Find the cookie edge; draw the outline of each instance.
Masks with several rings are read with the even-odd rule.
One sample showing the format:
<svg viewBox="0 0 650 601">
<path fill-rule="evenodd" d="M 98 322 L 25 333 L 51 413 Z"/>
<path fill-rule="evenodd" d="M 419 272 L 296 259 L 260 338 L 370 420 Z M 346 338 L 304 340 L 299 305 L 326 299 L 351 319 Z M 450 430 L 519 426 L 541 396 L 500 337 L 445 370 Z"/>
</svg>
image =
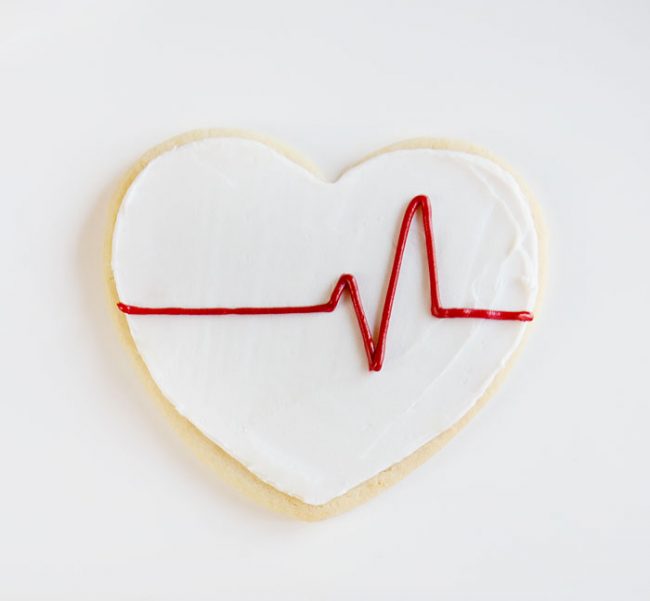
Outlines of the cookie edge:
<svg viewBox="0 0 650 601">
<path fill-rule="evenodd" d="M 105 265 L 111 311 L 116 320 L 123 340 L 130 348 L 133 356 L 148 386 L 162 411 L 199 458 L 217 472 L 222 479 L 260 505 L 285 515 L 305 521 L 318 521 L 344 513 L 364 503 L 399 481 L 425 462 L 452 439 L 485 405 L 506 378 L 539 318 L 539 311 L 546 284 L 547 242 L 546 231 L 539 204 L 527 185 L 513 168 L 500 158 L 479 146 L 459 140 L 422 137 L 409 139 L 386 146 L 367 155 L 345 168 L 334 181 L 353 168 L 378 155 L 394 151 L 424 148 L 458 151 L 480 156 L 494 162 L 513 176 L 529 203 L 538 241 L 538 291 L 534 309 L 535 321 L 529 324 L 517 346 L 484 393 L 464 415 L 447 429 L 403 459 L 342 495 L 320 505 L 312 505 L 279 490 L 259 478 L 181 415 L 159 389 L 137 349 L 124 314 L 116 309 L 118 297 L 111 261 L 115 223 L 125 194 L 137 176 L 152 160 L 176 147 L 207 138 L 232 137 L 257 141 L 267 145 L 319 178 L 326 180 L 316 165 L 289 147 L 271 138 L 244 130 L 208 128 L 193 130 L 173 137 L 151 148 L 136 161 L 121 179 L 111 200 L 109 225 L 105 242 Z"/>
</svg>

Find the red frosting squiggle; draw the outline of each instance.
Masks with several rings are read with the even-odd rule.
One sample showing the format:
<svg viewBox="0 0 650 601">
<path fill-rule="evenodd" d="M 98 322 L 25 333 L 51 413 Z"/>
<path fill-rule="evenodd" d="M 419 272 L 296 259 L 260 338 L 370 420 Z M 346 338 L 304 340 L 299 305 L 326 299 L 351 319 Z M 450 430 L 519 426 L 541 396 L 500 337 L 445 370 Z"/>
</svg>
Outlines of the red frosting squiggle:
<svg viewBox="0 0 650 601">
<path fill-rule="evenodd" d="M 117 303 L 118 308 L 126 314 L 135 315 L 264 315 L 326 313 L 334 312 L 344 292 L 349 292 L 363 341 L 370 370 L 375 372 L 382 369 L 391 314 L 405 247 L 412 221 L 419 208 L 422 212 L 428 266 L 432 316 L 439 318 L 472 318 L 494 320 L 523 321 L 531 321 L 534 316 L 528 311 L 507 311 L 473 308 L 446 308 L 441 306 L 439 295 L 431 217 L 431 208 L 429 199 L 423 195 L 418 195 L 411 200 L 404 214 L 397 242 L 395 255 L 383 307 L 377 341 L 375 341 L 364 310 L 358 285 L 354 276 L 350 274 L 341 275 L 328 301 L 321 304 L 301 306 L 271 307 L 239 307 L 233 308 L 219 307 L 197 308 L 165 307 L 144 307 Z"/>
</svg>

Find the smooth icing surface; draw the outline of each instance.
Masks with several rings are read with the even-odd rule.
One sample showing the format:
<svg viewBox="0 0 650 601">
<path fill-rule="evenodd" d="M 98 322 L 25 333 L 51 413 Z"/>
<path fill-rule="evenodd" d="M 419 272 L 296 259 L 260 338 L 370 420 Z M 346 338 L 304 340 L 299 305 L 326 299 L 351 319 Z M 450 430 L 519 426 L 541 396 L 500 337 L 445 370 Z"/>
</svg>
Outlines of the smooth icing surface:
<svg viewBox="0 0 650 601">
<path fill-rule="evenodd" d="M 127 190 L 115 225 L 112 262 L 119 299 L 130 305 L 200 307 L 305 305 L 326 302 L 341 273 L 355 274 L 372 329 L 376 330 L 399 229 L 406 205 L 416 194 L 430 197 L 441 301 L 446 306 L 532 311 L 537 293 L 537 236 L 528 202 L 512 175 L 488 159 L 464 152 L 427 149 L 405 149 L 381 154 L 349 170 L 335 183 L 324 182 L 267 145 L 246 138 L 208 138 L 174 148 L 151 161 Z M 310 504 L 326 503 L 399 461 L 458 421 L 478 400 L 520 342 L 527 323 L 469 319 L 435 319 L 429 311 L 428 274 L 422 229 L 416 226 L 408 239 L 381 372 L 370 372 L 349 297 L 333 313 L 302 315 L 203 316 L 127 315 L 128 324 L 141 356 L 164 395 L 198 428 L 267 483 Z"/>
</svg>

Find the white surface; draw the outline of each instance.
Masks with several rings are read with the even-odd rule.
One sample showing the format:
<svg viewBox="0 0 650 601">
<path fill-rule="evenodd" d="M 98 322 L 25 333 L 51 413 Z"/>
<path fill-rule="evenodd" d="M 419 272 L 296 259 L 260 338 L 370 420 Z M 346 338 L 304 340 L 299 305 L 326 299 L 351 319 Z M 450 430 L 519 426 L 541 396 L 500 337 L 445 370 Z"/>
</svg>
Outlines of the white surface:
<svg viewBox="0 0 650 601">
<path fill-rule="evenodd" d="M 220 598 L 357 599 L 365 593 L 381 598 L 500 599 L 647 599 L 650 527 L 648 349 L 648 258 L 650 96 L 648 2 L 540 3 L 258 3 L 193 3 L 154 7 L 148 2 L 110 2 L 100 9 L 65 3 L 3 3 L 0 9 L 0 203 L 2 401 L 0 405 L 0 598 Z M 524 174 L 541 200 L 550 231 L 550 277 L 544 312 L 527 348 L 498 396 L 446 449 L 400 484 L 363 507 L 331 521 L 309 525 L 277 517 L 241 499 L 199 463 L 159 413 L 117 335 L 105 295 L 102 253 L 109 197 L 120 175 L 142 150 L 177 132 L 215 124 L 263 131 L 294 146 L 332 175 L 366 152 L 397 139 L 424 134 L 467 138 L 500 153 Z M 631 314 L 607 315 L 629 306 Z"/>
<path fill-rule="evenodd" d="M 336 182 L 326 182 L 269 146 L 256 140 L 217 136 L 176 147 L 148 163 L 126 192 L 116 220 L 111 259 L 118 297 L 124 304 L 148 307 L 257 307 L 325 303 L 341 274 L 354 274 L 372 330 L 380 318 L 400 224 L 409 201 L 420 193 L 429 195 L 440 297 L 444 306 L 534 311 L 538 288 L 538 241 L 530 203 L 512 175 L 491 160 L 468 153 L 419 148 L 382 153 L 346 171 Z M 371 372 L 348 294 L 333 314 L 290 316 L 199 316 L 127 315 L 132 338 L 158 387 L 186 418 L 264 481 L 313 505 L 325 504 L 394 465 L 461 419 L 476 403 L 522 341 L 529 322 L 434 318 L 431 314 L 431 296 L 421 215 L 417 215 L 410 228 L 388 332 L 385 360 L 380 372 Z"/>
</svg>

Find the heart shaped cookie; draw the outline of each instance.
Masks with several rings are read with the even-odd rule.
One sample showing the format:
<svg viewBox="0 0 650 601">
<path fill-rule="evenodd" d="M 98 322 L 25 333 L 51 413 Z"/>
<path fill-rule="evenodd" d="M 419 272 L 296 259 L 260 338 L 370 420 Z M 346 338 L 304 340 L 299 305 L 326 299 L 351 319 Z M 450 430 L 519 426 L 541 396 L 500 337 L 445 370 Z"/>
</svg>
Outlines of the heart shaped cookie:
<svg viewBox="0 0 650 601">
<path fill-rule="evenodd" d="M 261 501 L 304 518 L 325 517 L 351 507 L 404 475 L 448 440 L 471 416 L 496 387 L 530 325 L 539 291 L 540 272 L 538 220 L 523 186 L 508 169 L 482 151 L 460 144 L 429 140 L 406 142 L 375 153 L 330 183 L 291 152 L 250 134 L 209 130 L 184 135 L 151 151 L 138 163 L 121 188 L 112 237 L 111 262 L 116 308 L 127 325 L 134 345 L 156 387 L 220 470 Z"/>
</svg>

